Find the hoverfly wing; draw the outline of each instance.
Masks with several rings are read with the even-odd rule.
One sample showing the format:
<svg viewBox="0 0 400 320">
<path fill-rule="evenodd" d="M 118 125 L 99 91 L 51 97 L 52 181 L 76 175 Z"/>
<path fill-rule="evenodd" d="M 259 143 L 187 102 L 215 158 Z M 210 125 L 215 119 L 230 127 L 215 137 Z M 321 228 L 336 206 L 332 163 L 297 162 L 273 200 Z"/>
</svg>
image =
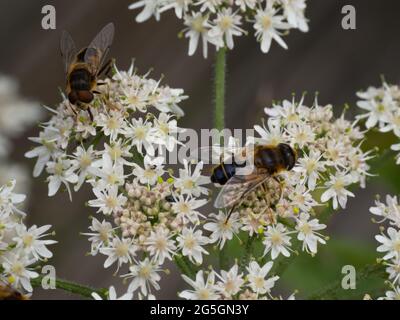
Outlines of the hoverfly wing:
<svg viewBox="0 0 400 320">
<path fill-rule="evenodd" d="M 66 74 L 68 73 L 69 67 L 72 64 L 76 57 L 76 49 L 75 44 L 72 38 L 68 32 L 64 30 L 62 33 L 60 43 L 60 49 Z"/>
<path fill-rule="evenodd" d="M 102 65 L 110 47 L 113 41 L 115 28 L 113 23 L 109 23 L 99 32 L 89 45 L 86 50 L 84 58 L 85 62 L 91 65 L 92 70 L 93 74 L 97 74 L 101 66 Z"/>
<path fill-rule="evenodd" d="M 218 209 L 229 208 L 235 205 L 249 193 L 254 190 L 263 183 L 271 177 L 268 173 L 264 172 L 260 172 L 256 169 L 246 174 L 241 170 L 235 175 L 231 178 L 228 181 L 222 188 L 219 193 L 214 203 L 214 207 Z"/>
</svg>

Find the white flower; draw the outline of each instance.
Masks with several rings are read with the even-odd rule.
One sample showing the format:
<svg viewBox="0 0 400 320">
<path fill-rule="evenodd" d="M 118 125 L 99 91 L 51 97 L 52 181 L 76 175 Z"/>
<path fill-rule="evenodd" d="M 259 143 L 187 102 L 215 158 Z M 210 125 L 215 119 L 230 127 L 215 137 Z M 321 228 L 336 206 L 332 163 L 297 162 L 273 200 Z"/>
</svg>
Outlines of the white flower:
<svg viewBox="0 0 400 320">
<path fill-rule="evenodd" d="M 227 216 L 223 211 L 219 211 L 218 215 L 214 214 L 210 214 L 209 216 L 213 222 L 209 222 L 204 225 L 204 229 L 212 232 L 210 239 L 210 243 L 218 242 L 220 249 L 224 247 L 225 242 L 232 239 L 234 234 L 237 234 L 241 225 L 239 221 L 239 214 L 236 212 L 232 213 L 228 221 Z"/>
<path fill-rule="evenodd" d="M 290 24 L 284 22 L 284 16 L 280 15 L 277 15 L 277 11 L 272 6 L 273 2 L 268 1 L 265 10 L 257 9 L 256 12 L 254 28 L 256 31 L 257 40 L 261 42 L 261 49 L 263 53 L 268 53 L 273 39 L 281 46 L 285 49 L 287 49 L 287 46 L 281 37 L 280 30 L 287 30 L 291 28 Z"/>
<path fill-rule="evenodd" d="M 100 113 L 96 119 L 97 125 L 102 128 L 102 132 L 103 131 L 105 136 L 109 136 L 112 141 L 116 140 L 119 134 L 122 134 L 125 130 L 126 126 L 126 122 L 125 121 L 122 113 L 117 111 L 111 110 L 108 114 Z"/>
<path fill-rule="evenodd" d="M 383 234 L 381 235 L 376 235 L 375 238 L 381 244 L 377 249 L 378 252 L 387 252 L 383 258 L 383 259 L 388 260 L 392 258 L 396 258 L 396 259 L 400 258 L 400 230 L 397 230 L 390 226 L 387 230 L 387 236 Z"/>
<path fill-rule="evenodd" d="M 147 155 L 144 158 L 144 169 L 138 165 L 134 164 L 133 174 L 139 179 L 140 183 L 147 185 L 153 185 L 157 183 L 159 177 L 161 177 L 164 173 L 163 165 L 164 161 L 164 157 L 159 157 L 152 159 Z"/>
<path fill-rule="evenodd" d="M 246 7 L 252 9 L 254 9 L 258 1 L 256 0 L 235 0 L 235 4 L 240 7 L 241 10 L 244 11 L 246 10 Z"/>
<path fill-rule="evenodd" d="M 267 123 L 267 127 L 266 128 L 264 124 L 262 128 L 261 126 L 257 125 L 254 126 L 255 131 L 260 135 L 260 138 L 254 138 L 255 142 L 260 144 L 271 145 L 277 145 L 280 143 L 284 142 L 283 137 L 283 132 L 279 122 L 271 118 L 269 118 Z"/>
<path fill-rule="evenodd" d="M 140 288 L 142 295 L 146 296 L 151 293 L 151 289 L 152 287 L 158 290 L 160 289 L 159 282 L 162 277 L 157 273 L 161 271 L 159 267 L 152 261 L 148 258 L 146 258 L 137 264 L 131 265 L 129 269 L 130 273 L 122 276 L 128 278 L 133 278 L 128 288 L 128 292 L 133 292 Z"/>
<path fill-rule="evenodd" d="M 182 233 L 178 235 L 177 240 L 178 244 L 178 248 L 182 250 L 182 255 L 187 256 L 191 262 L 201 264 L 203 260 L 202 254 L 209 254 L 202 246 L 203 246 L 209 243 L 209 239 L 203 236 L 201 230 L 196 230 L 193 228 L 189 228 L 185 227 L 182 231 Z"/>
<path fill-rule="evenodd" d="M 385 221 L 385 220 L 389 219 L 391 224 L 400 227 L 400 206 L 398 202 L 397 196 L 394 196 L 386 195 L 386 205 L 378 200 L 375 201 L 375 207 L 372 207 L 368 210 L 373 214 L 382 217 L 382 220 L 376 222 L 381 223 Z"/>
<path fill-rule="evenodd" d="M 183 159 L 184 168 L 179 170 L 179 177 L 175 179 L 174 186 L 183 194 L 194 195 L 192 196 L 198 197 L 202 194 L 208 195 L 208 191 L 203 185 L 210 183 L 209 178 L 201 175 L 201 171 L 203 167 L 203 163 L 201 162 L 197 163 L 192 173 L 191 167 L 187 160 Z"/>
<path fill-rule="evenodd" d="M 26 255 L 21 254 L 17 254 L 10 252 L 5 255 L 3 259 L 3 263 L 2 265 L 4 272 L 9 278 L 15 287 L 22 286 L 27 292 L 32 292 L 33 290 L 32 286 L 30 282 L 30 279 L 38 277 L 38 273 L 30 270 L 27 267 L 32 264 L 33 261 L 29 259 Z"/>
<path fill-rule="evenodd" d="M 345 187 L 349 186 L 353 181 L 352 177 L 345 173 L 341 172 L 337 172 L 334 176 L 330 174 L 330 180 L 326 182 L 326 186 L 328 189 L 322 194 L 321 199 L 322 202 L 326 202 L 332 199 L 333 201 L 333 208 L 336 209 L 338 208 L 338 203 L 344 210 L 347 202 L 347 197 L 354 197 L 354 194 L 346 189 Z"/>
<path fill-rule="evenodd" d="M 74 188 L 75 191 L 78 191 L 84 182 L 87 176 L 91 174 L 92 163 L 95 158 L 94 150 L 92 144 L 86 151 L 83 147 L 78 146 L 76 150 L 73 154 L 74 159 L 71 162 L 71 170 L 78 173 L 78 179 L 77 183 Z"/>
<path fill-rule="evenodd" d="M 56 134 L 52 130 L 47 129 L 47 130 L 40 132 L 39 137 L 34 137 L 28 138 L 32 141 L 41 144 L 41 145 L 25 153 L 25 157 L 30 158 L 38 158 L 35 165 L 33 173 L 34 177 L 38 177 L 41 173 L 52 155 L 57 152 L 57 148 L 56 144 L 57 138 Z"/>
<path fill-rule="evenodd" d="M 189 38 L 189 46 L 188 53 L 191 57 L 195 52 L 198 46 L 199 40 L 201 38 L 203 49 L 203 55 L 206 59 L 208 55 L 208 43 L 211 40 L 208 33 L 211 27 L 211 26 L 206 15 L 202 15 L 200 12 L 196 13 L 192 12 L 191 15 L 185 15 L 184 20 L 184 24 L 188 27 L 184 30 L 186 38 Z"/>
<path fill-rule="evenodd" d="M 383 132 L 388 132 L 393 131 L 394 134 L 398 137 L 400 137 L 400 109 L 396 109 L 391 113 L 389 114 L 386 125 L 380 128 L 380 131 Z"/>
<path fill-rule="evenodd" d="M 307 21 L 304 15 L 304 12 L 306 8 L 306 0 L 281 0 L 284 9 L 284 13 L 287 18 L 289 24 L 296 28 L 300 29 L 303 32 L 308 32 L 309 28 L 307 22 Z"/>
<path fill-rule="evenodd" d="M 300 209 L 301 211 L 310 212 L 313 207 L 318 205 L 318 203 L 314 200 L 310 191 L 305 186 L 301 184 L 297 184 L 292 191 L 288 196 L 290 203 L 296 210 Z"/>
<path fill-rule="evenodd" d="M 304 32 L 308 31 L 308 22 L 305 16 L 306 0 L 270 0 L 266 1 L 256 0 L 233 0 L 229 1 L 223 0 L 139 0 L 130 5 L 129 9 L 144 8 L 136 18 L 136 22 L 142 22 L 153 16 L 158 21 L 163 12 L 174 9 L 176 17 L 182 20 L 186 27 L 183 31 L 185 37 L 189 39 L 189 55 L 194 54 L 201 36 L 203 44 L 203 55 L 207 59 L 207 44 L 210 43 L 215 46 L 217 50 L 225 46 L 229 49 L 233 49 L 233 36 L 239 37 L 249 34 L 244 28 L 252 26 L 256 29 L 256 38 L 262 42 L 262 51 L 267 53 L 271 42 L 273 38 L 286 48 L 281 36 L 286 35 L 290 29 L 298 29 Z M 261 9 L 265 5 L 265 10 Z"/>
<path fill-rule="evenodd" d="M 125 180 L 124 167 L 120 162 L 114 162 L 111 157 L 109 153 L 103 153 L 102 158 L 98 160 L 93 163 L 93 168 L 91 172 L 101 179 L 98 181 L 91 180 L 93 186 L 99 188 L 103 188 L 115 185 L 119 186 L 123 184 Z"/>
<path fill-rule="evenodd" d="M 250 288 L 257 294 L 261 294 L 270 293 L 271 289 L 274 287 L 275 283 L 279 278 L 279 276 L 275 276 L 270 278 L 266 278 L 273 265 L 271 261 L 267 263 L 261 268 L 258 263 L 252 260 L 247 268 L 248 274 L 247 278 L 248 278 Z"/>
<path fill-rule="evenodd" d="M 156 139 L 156 144 L 157 142 L 160 146 L 164 146 L 169 152 L 173 151 L 176 145 L 180 143 L 177 139 L 177 134 L 185 130 L 178 128 L 176 119 L 172 119 L 173 116 L 165 113 L 161 113 L 157 119 L 154 119 L 154 127 Z"/>
<path fill-rule="evenodd" d="M 265 238 L 263 241 L 264 246 L 265 244 L 264 255 L 271 251 L 271 258 L 274 260 L 281 254 L 287 257 L 291 255 L 289 251 L 291 244 L 291 237 L 287 235 L 290 234 L 285 227 L 285 226 L 280 223 L 274 226 L 268 226 L 264 234 Z"/>
<path fill-rule="evenodd" d="M 388 121 L 390 117 L 390 113 L 393 108 L 393 102 L 389 101 L 387 95 L 385 100 L 381 102 L 375 100 L 361 101 L 357 102 L 357 106 L 365 110 L 369 111 L 369 112 L 360 116 L 360 118 L 368 118 L 366 124 L 366 128 L 370 128 L 374 127 L 378 122 L 381 128 L 384 123 Z"/>
<path fill-rule="evenodd" d="M 393 287 L 393 291 L 386 291 L 385 296 L 383 297 L 378 298 L 378 300 L 400 300 L 400 288 L 398 285 L 397 287 Z"/>
<path fill-rule="evenodd" d="M 396 151 L 400 151 L 400 142 L 399 144 L 395 144 L 391 146 L 391 150 Z M 396 164 L 400 164 L 400 152 L 396 157 Z"/>
<path fill-rule="evenodd" d="M 92 224 L 89 228 L 89 230 L 93 232 L 91 233 L 82 233 L 82 235 L 90 236 L 88 240 L 91 242 L 91 253 L 92 255 L 96 255 L 98 253 L 99 249 L 103 247 L 108 245 L 108 243 L 112 236 L 112 231 L 113 229 L 111 223 L 108 222 L 104 220 L 101 222 L 95 218 L 92 218 Z"/>
<path fill-rule="evenodd" d="M 221 280 L 217 282 L 217 286 L 218 290 L 220 290 L 223 295 L 227 297 L 231 297 L 235 295 L 241 290 L 244 283 L 243 275 L 241 272 L 239 275 L 239 268 L 237 264 L 236 264 L 228 271 L 221 270 L 221 275 L 216 274 L 218 275 L 216 276 Z"/>
<path fill-rule="evenodd" d="M 392 263 L 386 263 L 387 266 L 386 271 L 387 272 L 389 276 L 389 280 L 391 280 L 393 284 L 394 284 L 400 280 L 400 259 L 398 258 L 396 258 L 392 260 Z"/>
<path fill-rule="evenodd" d="M 107 153 L 113 162 L 117 165 L 123 165 L 132 166 L 134 162 L 126 160 L 133 157 L 132 153 L 130 152 L 131 148 L 130 144 L 127 143 L 125 139 L 120 138 L 116 141 L 109 143 L 111 144 L 104 143 L 104 151 L 99 152 L 102 153 Z"/>
<path fill-rule="evenodd" d="M 38 261 L 41 258 L 52 258 L 52 252 L 47 249 L 46 246 L 57 243 L 57 241 L 51 240 L 42 240 L 40 239 L 49 235 L 49 233 L 43 234 L 50 229 L 52 225 L 46 225 L 38 228 L 35 224 L 28 229 L 24 225 L 20 225 L 16 228 L 17 236 L 12 239 L 17 243 L 17 247 L 21 247 L 25 249 L 29 253 L 33 255 Z"/>
<path fill-rule="evenodd" d="M 89 206 L 99 208 L 98 211 L 103 213 L 106 215 L 117 212 L 122 210 L 122 206 L 126 203 L 127 199 L 123 194 L 118 194 L 118 188 L 115 184 L 107 189 L 100 189 L 94 188 L 93 191 L 97 199 L 88 201 Z"/>
<path fill-rule="evenodd" d="M 203 206 L 207 203 L 207 199 L 202 199 L 198 200 L 191 196 L 177 195 L 179 196 L 174 196 L 174 201 L 172 204 L 172 210 L 177 214 L 176 218 L 183 221 L 185 223 L 190 222 L 194 224 L 200 223 L 199 217 L 205 218 L 197 209 Z"/>
<path fill-rule="evenodd" d="M 150 254 L 159 265 L 163 264 L 165 259 L 172 260 L 172 257 L 175 253 L 176 250 L 175 241 L 171 238 L 175 235 L 171 234 L 170 235 L 168 230 L 160 227 L 154 232 L 153 230 L 144 243 L 147 247 L 147 249 Z"/>
<path fill-rule="evenodd" d="M 185 275 L 182 275 L 183 279 L 194 289 L 192 290 L 185 290 L 179 293 L 179 297 L 189 300 L 217 300 L 219 297 L 215 285 L 215 275 L 213 270 L 208 275 L 205 281 L 204 276 L 203 269 L 197 272 L 195 281 L 191 279 Z"/>
<path fill-rule="evenodd" d="M 118 299 L 114 286 L 110 286 L 108 291 L 107 294 L 107 300 L 132 300 L 133 296 L 133 293 L 130 293 L 128 292 L 124 294 L 120 297 Z M 92 296 L 95 300 L 103 300 L 101 296 L 98 293 L 94 292 L 93 291 Z"/>
<path fill-rule="evenodd" d="M 314 142 L 315 136 L 315 134 L 310 126 L 306 124 L 303 124 L 299 125 L 294 125 L 290 128 L 286 130 L 291 138 L 291 145 L 298 145 L 298 147 L 303 148 L 309 144 Z"/>
<path fill-rule="evenodd" d="M 299 218 L 296 220 L 297 224 L 296 225 L 296 229 L 298 233 L 297 239 L 303 242 L 303 251 L 311 252 L 313 254 L 317 254 L 317 246 L 318 242 L 324 245 L 326 242 L 321 234 L 315 231 L 326 229 L 326 225 L 319 223 L 318 219 L 314 219 L 310 220 L 310 215 L 305 213 L 301 213 Z"/>
<path fill-rule="evenodd" d="M 234 45 L 233 40 L 233 36 L 241 36 L 245 31 L 240 27 L 241 23 L 241 16 L 234 12 L 232 12 L 232 8 L 224 8 L 217 14 L 217 18 L 213 20 L 214 25 L 209 32 L 210 37 L 213 38 L 222 39 L 224 36 L 226 44 L 229 49 L 233 49 Z M 222 43 L 223 46 L 223 40 Z"/>
<path fill-rule="evenodd" d="M 158 21 L 159 19 L 159 15 L 158 8 L 160 1 L 158 0 L 141 0 L 131 4 L 128 8 L 128 9 L 133 10 L 138 8 L 143 7 L 143 9 L 138 15 L 136 18 L 137 23 L 138 22 L 142 22 L 149 19 L 150 17 L 154 15 Z"/>
<path fill-rule="evenodd" d="M 0 211 L 7 216 L 13 213 L 15 213 L 25 216 L 23 215 L 26 215 L 15 206 L 21 203 L 25 200 L 26 196 L 22 194 L 17 194 L 13 192 L 13 191 L 16 186 L 16 181 L 14 180 L 10 180 L 6 185 L 0 186 Z"/>
<path fill-rule="evenodd" d="M 72 200 L 72 196 L 69 184 L 70 183 L 74 184 L 78 182 L 78 176 L 74 172 L 71 166 L 71 160 L 67 159 L 60 158 L 55 161 L 47 162 L 47 172 L 50 174 L 47 180 L 49 181 L 48 190 L 48 196 L 54 196 L 57 192 L 62 184 L 64 184 L 68 192 L 71 202 Z"/>
<path fill-rule="evenodd" d="M 154 156 L 155 152 L 155 148 L 154 148 L 153 144 L 156 143 L 156 139 L 155 131 L 150 122 L 143 122 L 143 118 L 136 119 L 134 117 L 126 130 L 126 136 L 131 139 L 132 146 L 136 147 L 137 151 L 143 154 L 143 148 L 149 156 Z"/>
<path fill-rule="evenodd" d="M 134 245 L 131 239 L 127 239 L 125 238 L 121 239 L 118 237 L 114 237 L 107 247 L 104 246 L 98 250 L 103 254 L 109 257 L 104 261 L 104 268 L 110 267 L 113 263 L 117 262 L 118 266 L 118 270 L 122 264 L 128 263 L 132 263 L 134 257 L 136 256 L 137 246 Z"/>
</svg>

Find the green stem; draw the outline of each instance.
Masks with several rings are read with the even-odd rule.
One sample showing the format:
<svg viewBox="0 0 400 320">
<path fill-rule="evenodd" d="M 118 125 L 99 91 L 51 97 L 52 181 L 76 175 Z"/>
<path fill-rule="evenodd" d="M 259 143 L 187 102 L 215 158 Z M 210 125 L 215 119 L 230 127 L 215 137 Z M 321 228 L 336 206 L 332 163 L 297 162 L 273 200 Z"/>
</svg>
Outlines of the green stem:
<svg viewBox="0 0 400 320">
<path fill-rule="evenodd" d="M 226 67 L 226 48 L 220 48 L 216 54 L 215 71 L 215 115 L 214 124 L 215 128 L 222 131 L 225 127 L 224 112 L 225 114 L 225 89 Z"/>
<path fill-rule="evenodd" d="M 252 245 L 255 238 L 255 236 L 249 236 L 246 241 L 245 246 L 245 250 L 244 254 L 241 259 L 239 267 L 240 271 L 244 272 L 246 269 L 246 267 L 249 263 L 251 259 L 252 255 Z"/>
<path fill-rule="evenodd" d="M 338 294 L 343 291 L 342 284 L 342 280 L 337 280 L 319 291 L 309 296 L 307 300 L 318 300 L 331 299 L 331 300 L 339 298 Z M 368 265 L 364 267 L 361 271 L 357 272 L 356 281 L 357 284 L 362 281 L 368 279 L 373 276 L 380 276 L 385 277 L 385 266 L 381 264 L 375 264 L 373 265 Z"/>
<path fill-rule="evenodd" d="M 188 262 L 186 258 L 180 255 L 175 255 L 174 258 L 174 260 L 176 264 L 182 273 L 191 278 L 194 278 L 196 274 L 196 272 L 191 266 L 190 262 Z"/>
<path fill-rule="evenodd" d="M 225 92 L 226 70 L 226 48 L 220 48 L 216 54 L 215 69 L 214 87 L 215 93 L 215 97 L 214 126 L 217 130 L 222 131 L 225 127 Z M 223 248 L 219 253 L 219 264 L 221 268 L 225 265 L 226 256 Z M 222 136 L 221 138 L 221 143 L 223 143 Z"/>
<path fill-rule="evenodd" d="M 96 289 L 76 283 L 62 279 L 57 278 L 56 283 L 56 288 L 59 289 L 66 291 L 70 293 L 77 294 L 83 297 L 90 298 L 92 298 L 92 293 L 95 292 L 101 296 L 101 297 L 105 298 L 107 294 L 107 290 L 105 289 Z M 32 286 L 38 288 L 42 287 L 42 284 L 43 276 L 40 276 L 36 278 L 31 280 L 31 282 Z"/>
</svg>

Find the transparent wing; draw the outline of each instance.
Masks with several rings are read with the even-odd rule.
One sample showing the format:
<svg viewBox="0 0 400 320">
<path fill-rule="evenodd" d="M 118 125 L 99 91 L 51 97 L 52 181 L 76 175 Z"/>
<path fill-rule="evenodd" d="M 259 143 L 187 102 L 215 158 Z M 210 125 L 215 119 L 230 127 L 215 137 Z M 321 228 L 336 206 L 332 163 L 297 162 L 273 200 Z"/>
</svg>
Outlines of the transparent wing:
<svg viewBox="0 0 400 320">
<path fill-rule="evenodd" d="M 93 73 L 97 73 L 100 67 L 103 63 L 106 56 L 113 41 L 115 28 L 113 23 L 109 23 L 99 32 L 89 45 L 87 49 L 84 57 L 84 61 L 92 66 Z"/>
<path fill-rule="evenodd" d="M 74 60 L 76 56 L 76 48 L 73 40 L 69 33 L 67 31 L 63 31 L 61 36 L 60 45 L 60 49 L 63 60 L 64 67 L 65 69 L 65 73 L 67 73 L 70 65 Z"/>
<path fill-rule="evenodd" d="M 218 195 L 213 206 L 218 209 L 226 208 L 230 208 L 236 204 L 242 199 L 250 192 L 254 190 L 263 183 L 272 177 L 266 172 L 255 169 L 247 174 L 241 170 L 234 176 L 223 186 Z"/>
</svg>

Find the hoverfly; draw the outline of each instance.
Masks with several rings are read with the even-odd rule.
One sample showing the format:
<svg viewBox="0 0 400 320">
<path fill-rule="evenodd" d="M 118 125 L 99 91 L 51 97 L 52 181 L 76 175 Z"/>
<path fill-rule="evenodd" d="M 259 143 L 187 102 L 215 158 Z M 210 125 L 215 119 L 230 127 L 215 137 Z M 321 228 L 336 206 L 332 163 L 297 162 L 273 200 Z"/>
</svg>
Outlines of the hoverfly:
<svg viewBox="0 0 400 320">
<path fill-rule="evenodd" d="M 66 93 L 70 104 L 80 109 L 87 110 L 93 122 L 93 116 L 88 104 L 94 100 L 94 94 L 100 94 L 96 90 L 97 86 L 103 84 L 96 81 L 103 72 L 108 73 L 111 67 L 111 60 L 105 64 L 104 62 L 114 37 L 114 23 L 109 23 L 101 30 L 88 46 L 77 51 L 73 40 L 68 32 L 63 31 L 61 38 L 60 45 L 61 52 L 65 69 L 66 79 Z M 71 106 L 72 110 L 77 114 L 76 110 Z"/>
<path fill-rule="evenodd" d="M 214 207 L 218 209 L 230 209 L 227 219 L 227 221 L 234 210 L 246 196 L 257 188 L 263 186 L 270 178 L 277 179 L 276 176 L 283 171 L 290 171 L 294 166 L 297 159 L 297 155 L 294 149 L 288 144 L 281 143 L 275 146 L 267 145 L 253 145 L 234 151 L 229 158 L 224 155 L 225 159 L 221 159 L 220 163 L 212 169 L 210 180 L 215 184 L 221 185 L 222 187 L 214 203 Z"/>
<path fill-rule="evenodd" d="M 9 285 L 5 284 L 4 283 L 0 281 L 0 300 L 28 300 L 29 298 L 29 296 L 24 295 Z"/>
</svg>

